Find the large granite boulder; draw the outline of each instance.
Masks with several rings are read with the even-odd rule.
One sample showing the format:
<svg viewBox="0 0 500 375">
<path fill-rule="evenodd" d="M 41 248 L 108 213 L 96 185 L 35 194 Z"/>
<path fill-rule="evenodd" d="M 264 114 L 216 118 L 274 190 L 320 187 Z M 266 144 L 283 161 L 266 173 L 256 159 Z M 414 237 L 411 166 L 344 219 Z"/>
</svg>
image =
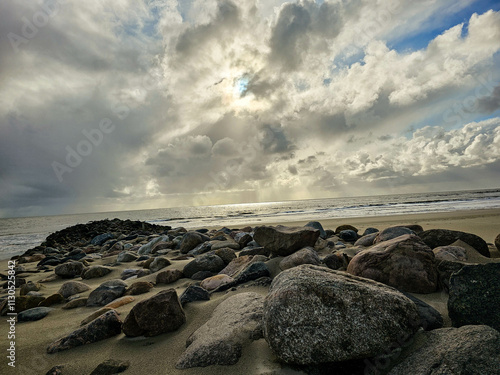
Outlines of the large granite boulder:
<svg viewBox="0 0 500 375">
<path fill-rule="evenodd" d="M 75 347 L 92 343 L 118 335 L 121 333 L 121 327 L 122 323 L 117 314 L 114 310 L 104 314 L 82 327 L 74 331 L 68 335 L 50 344 L 47 348 L 47 353 L 50 354 L 69 349 Z"/>
<path fill-rule="evenodd" d="M 418 234 L 431 249 L 441 246 L 446 246 L 450 245 L 459 239 L 471 246 L 481 254 L 486 257 L 491 257 L 487 243 L 483 239 L 476 235 L 464 232 L 442 229 L 431 229 Z"/>
<path fill-rule="evenodd" d="M 160 292 L 153 296 L 136 304 L 125 319 L 123 325 L 123 330 L 124 334 L 130 337 L 145 336 L 155 336 L 160 334 L 177 330 L 181 326 L 186 322 L 186 318 L 175 289 L 168 289 Z"/>
<path fill-rule="evenodd" d="M 262 338 L 262 318 L 264 297 L 256 293 L 242 293 L 230 297 L 218 305 L 209 320 L 189 337 L 186 344 L 187 348 L 176 364 L 177 369 L 183 369 L 195 367 L 205 367 L 211 365 L 231 365 L 236 363 L 241 356 L 244 345 L 253 340 Z"/>
<path fill-rule="evenodd" d="M 302 265 L 282 272 L 273 281 L 264 304 L 264 336 L 270 347 L 280 360 L 285 362 L 305 365 L 373 357 L 384 351 L 391 343 L 410 337 L 418 330 L 420 319 L 415 304 L 397 290 L 380 283 L 321 267 L 310 265 Z"/>
<path fill-rule="evenodd" d="M 270 250 L 272 254 L 279 256 L 287 256 L 305 247 L 314 247 L 315 244 L 320 234 L 320 230 L 307 227 L 297 227 L 297 228 L 278 225 L 277 227 L 267 226 L 256 227 L 254 233 L 254 240 L 260 245 Z"/>
<path fill-rule="evenodd" d="M 415 350 L 409 350 L 409 355 L 401 360 L 399 364 L 392 368 L 388 375 L 428 374 L 481 375 L 500 374 L 500 333 L 488 326 L 474 325 L 457 328 L 444 328 L 418 334 L 418 338 L 415 342 Z"/>
<path fill-rule="evenodd" d="M 128 286 L 124 281 L 117 279 L 113 280 L 110 280 L 103 283 L 97 288 L 91 292 L 88 298 L 87 302 L 87 306 L 91 307 L 96 306 L 104 306 L 116 299 L 123 296 Z"/>
<path fill-rule="evenodd" d="M 190 278 L 196 273 L 202 271 L 207 271 L 217 273 L 222 270 L 225 266 L 224 260 L 218 256 L 212 253 L 208 253 L 199 256 L 184 266 L 183 272 L 184 276 Z"/>
<path fill-rule="evenodd" d="M 431 293 L 436 291 L 437 287 L 438 279 L 436 267 L 434 261 L 434 254 L 430 248 L 416 235 L 407 234 L 396 238 L 378 243 L 369 249 L 361 252 L 354 256 L 347 267 L 347 272 L 354 275 L 372 279 L 397 288 L 403 291 L 418 293 Z"/>
<path fill-rule="evenodd" d="M 452 321 L 453 326 L 458 327 L 465 325 L 488 325 L 500 331 L 500 263 L 491 263 L 482 265 L 466 265 L 457 272 L 451 275 L 450 282 L 448 305 L 449 316 Z"/>
</svg>

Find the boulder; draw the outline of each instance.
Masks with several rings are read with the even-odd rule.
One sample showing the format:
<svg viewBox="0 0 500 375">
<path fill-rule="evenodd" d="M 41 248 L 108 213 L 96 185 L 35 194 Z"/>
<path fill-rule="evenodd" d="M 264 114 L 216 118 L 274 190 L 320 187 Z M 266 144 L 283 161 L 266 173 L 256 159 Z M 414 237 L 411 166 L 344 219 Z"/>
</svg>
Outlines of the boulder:
<svg viewBox="0 0 500 375">
<path fill-rule="evenodd" d="M 330 254 L 326 256 L 323 260 L 323 263 L 329 268 L 334 270 L 338 270 L 347 267 L 347 263 L 342 254 L 338 253 L 333 253 L 335 254 Z"/>
<path fill-rule="evenodd" d="M 369 234 L 363 236 L 357 240 L 354 244 L 354 246 L 361 246 L 368 247 L 373 245 L 376 238 L 378 234 L 378 232 L 373 233 Z"/>
<path fill-rule="evenodd" d="M 237 257 L 235 252 L 234 250 L 230 248 L 224 247 L 225 248 L 221 248 L 214 251 L 214 254 L 218 256 L 223 260 L 225 265 L 229 264 L 231 261 Z"/>
<path fill-rule="evenodd" d="M 463 247 L 455 246 L 441 246 L 434 249 L 433 250 L 436 260 L 460 261 L 467 261 L 467 255 L 466 251 Z"/>
<path fill-rule="evenodd" d="M 57 275 L 63 278 L 73 278 L 81 275 L 85 267 L 84 266 L 81 262 L 75 261 L 71 261 L 73 262 L 69 262 L 56 266 L 54 271 L 56 275 Z"/>
<path fill-rule="evenodd" d="M 274 255 L 281 256 L 287 256 L 305 247 L 314 247 L 315 244 L 320 234 L 319 230 L 308 227 L 297 227 L 297 228 L 278 225 L 277 227 L 267 226 L 255 227 L 254 238 L 257 243 L 266 248 Z"/>
<path fill-rule="evenodd" d="M 49 296 L 43 301 L 39 303 L 39 306 L 42 307 L 49 307 L 53 305 L 60 304 L 64 302 L 65 302 L 65 299 L 61 294 L 57 293 L 56 293 Z"/>
<path fill-rule="evenodd" d="M 143 255 L 150 254 L 156 244 L 160 242 L 164 242 L 168 241 L 168 236 L 164 235 L 155 238 L 146 244 L 141 246 L 137 251 L 139 255 Z"/>
<path fill-rule="evenodd" d="M 222 270 L 225 266 L 224 261 L 218 256 L 212 253 L 208 253 L 199 256 L 185 266 L 183 270 L 183 274 L 187 277 L 190 278 L 196 273 L 200 271 L 207 271 L 217 273 Z"/>
<path fill-rule="evenodd" d="M 149 266 L 149 270 L 153 273 L 154 273 L 170 265 L 171 265 L 171 263 L 168 259 L 161 257 L 156 257 L 151 263 Z"/>
<path fill-rule="evenodd" d="M 228 298 L 217 306 L 209 320 L 189 337 L 186 344 L 187 348 L 176 364 L 176 368 L 181 369 L 196 367 L 205 367 L 211 365 L 233 365 L 239 360 L 244 346 L 253 340 L 262 338 L 263 297 L 256 293 L 241 293 Z"/>
<path fill-rule="evenodd" d="M 320 231 L 320 238 L 325 239 L 327 238 L 326 233 L 323 227 L 320 222 L 316 221 L 310 221 L 303 227 L 310 227 L 314 229 L 316 229 Z"/>
<path fill-rule="evenodd" d="M 95 369 L 94 369 L 90 375 L 110 375 L 124 372 L 130 365 L 130 361 L 121 361 L 109 359 L 99 364 Z"/>
<path fill-rule="evenodd" d="M 444 323 L 442 315 L 432 306 L 408 293 L 403 292 L 404 295 L 414 302 L 418 310 L 420 318 L 420 324 L 424 330 L 432 330 L 442 328 Z"/>
<path fill-rule="evenodd" d="M 65 304 L 62 308 L 63 309 L 71 309 L 86 306 L 86 305 L 88 298 L 84 297 L 82 298 L 78 298 L 70 301 Z"/>
<path fill-rule="evenodd" d="M 152 283 L 144 281 L 136 281 L 138 282 L 134 282 L 130 287 L 129 286 L 125 292 L 125 295 L 138 295 L 146 293 L 148 293 L 154 286 Z"/>
<path fill-rule="evenodd" d="M 207 290 L 199 286 L 195 285 L 189 285 L 181 295 L 180 297 L 180 301 L 182 305 L 184 305 L 191 302 L 199 301 L 203 301 L 210 300 L 210 295 Z"/>
<path fill-rule="evenodd" d="M 362 235 L 362 237 L 363 237 L 370 234 L 378 233 L 380 231 L 377 228 L 369 227 L 367 228 L 366 228 Z"/>
<path fill-rule="evenodd" d="M 442 229 L 431 229 L 418 234 L 431 249 L 441 246 L 447 246 L 458 240 L 460 240 L 471 246 L 482 255 L 486 257 L 491 257 L 487 243 L 483 239 L 476 235 L 464 232 Z"/>
<path fill-rule="evenodd" d="M 211 250 L 215 251 L 220 249 L 227 248 L 235 250 L 240 250 L 240 245 L 232 239 L 230 238 L 223 241 L 210 241 L 211 246 Z"/>
<path fill-rule="evenodd" d="M 134 253 L 130 251 L 124 251 L 120 253 L 119 253 L 117 257 L 117 262 L 131 262 L 137 260 L 138 258 L 137 254 Z"/>
<path fill-rule="evenodd" d="M 103 306 L 120 297 L 124 295 L 127 287 L 128 287 L 126 283 L 121 280 L 116 279 L 114 280 L 110 280 L 103 283 L 97 288 L 91 292 L 88 298 L 87 302 L 87 306 L 91 307 L 94 306 Z"/>
<path fill-rule="evenodd" d="M 240 257 L 248 255 L 254 256 L 252 255 L 262 255 L 268 257 L 270 254 L 270 250 L 263 247 L 246 247 L 239 252 L 239 257 Z"/>
<path fill-rule="evenodd" d="M 202 234 L 198 232 L 191 231 L 186 233 L 185 233 L 182 238 L 180 245 L 180 252 L 184 254 L 186 254 L 193 249 L 204 242 L 210 240 L 207 236 Z"/>
<path fill-rule="evenodd" d="M 31 296 L 27 295 L 25 296 L 21 296 L 16 298 L 15 303 L 15 309 L 17 313 L 33 308 L 38 307 L 40 303 L 42 303 L 45 299 L 45 297 L 41 296 Z M 3 309 L 1 313 L 4 313 Z"/>
<path fill-rule="evenodd" d="M 23 321 L 36 321 L 44 318 L 54 309 L 49 307 L 36 307 L 20 312 L 17 316 L 18 321 L 22 322 Z"/>
<path fill-rule="evenodd" d="M 124 334 L 130 337 L 145 336 L 155 336 L 160 334 L 177 330 L 181 326 L 186 322 L 186 318 L 175 289 L 168 289 L 160 292 L 153 296 L 136 304 L 125 319 L 123 325 L 123 330 Z"/>
<path fill-rule="evenodd" d="M 380 283 L 321 267 L 310 265 L 302 265 L 282 272 L 273 281 L 264 303 L 264 336 L 270 347 L 280 360 L 289 363 L 305 365 L 373 357 L 384 351 L 386 347 L 404 337 L 409 338 L 418 330 L 420 319 L 417 309 L 414 303 L 395 289 Z"/>
<path fill-rule="evenodd" d="M 355 231 L 351 230 L 342 230 L 338 235 L 339 238 L 346 242 L 350 242 L 352 243 L 356 242 L 359 237 L 358 235 Z"/>
<path fill-rule="evenodd" d="M 169 269 L 171 270 L 166 270 L 158 273 L 156 276 L 156 284 L 169 284 L 174 282 L 184 277 L 184 275 L 181 271 L 174 269 Z"/>
<path fill-rule="evenodd" d="M 351 230 L 355 232 L 356 234 L 358 231 L 358 229 L 357 228 L 353 226 L 348 224 L 338 226 L 335 230 L 335 233 L 338 234 L 343 231 L 346 230 Z"/>
<path fill-rule="evenodd" d="M 354 275 L 372 279 L 408 292 L 419 293 L 431 293 L 436 291 L 438 283 L 438 279 L 436 267 L 434 261 L 434 253 L 418 236 L 409 234 L 397 237 L 391 240 L 381 242 L 366 250 L 359 253 L 352 258 L 347 268 L 347 272 Z"/>
<path fill-rule="evenodd" d="M 111 233 L 103 233 L 105 234 L 101 234 L 94 237 L 90 242 L 93 245 L 101 246 L 107 241 L 114 238 L 114 235 Z"/>
<path fill-rule="evenodd" d="M 123 324 L 114 310 L 106 313 L 95 319 L 86 325 L 74 331 L 68 335 L 50 344 L 47 348 L 47 353 L 52 354 L 57 352 L 92 343 L 118 335 L 121 333 L 121 325 Z"/>
<path fill-rule="evenodd" d="M 449 316 L 454 327 L 458 327 L 466 325 L 488 325 L 500 331 L 500 263 L 490 263 L 482 265 L 466 265 L 457 272 L 451 275 L 450 282 L 448 305 Z"/>
<path fill-rule="evenodd" d="M 227 275 L 222 274 L 220 275 L 216 275 L 205 279 L 201 282 L 200 286 L 208 291 L 214 290 L 222 286 L 229 284 L 233 285 L 235 280 L 231 277 Z"/>
<path fill-rule="evenodd" d="M 104 308 L 109 308 L 116 309 L 120 307 L 133 302 L 134 300 L 135 302 L 135 298 L 131 296 L 124 296 L 117 299 L 116 299 L 104 306 Z"/>
<path fill-rule="evenodd" d="M 90 279 L 95 278 L 102 277 L 112 272 L 112 268 L 98 265 L 94 265 L 96 266 L 92 266 L 86 270 L 82 273 L 82 279 Z"/>
<path fill-rule="evenodd" d="M 385 229 L 378 233 L 378 234 L 374 240 L 374 244 L 381 242 L 390 240 L 398 237 L 404 235 L 408 235 L 415 234 L 412 230 L 403 226 L 394 226 Z"/>
<path fill-rule="evenodd" d="M 20 296 L 23 296 L 27 294 L 32 291 L 38 291 L 42 288 L 42 284 L 41 284 L 37 282 L 28 281 L 28 282 L 20 286 Z"/>
<path fill-rule="evenodd" d="M 305 248 L 298 251 L 286 257 L 280 262 L 279 267 L 284 270 L 303 264 L 307 264 L 320 265 L 321 261 L 316 252 L 311 248 Z"/>
<path fill-rule="evenodd" d="M 471 325 L 458 328 L 444 328 L 418 334 L 414 350 L 409 350 L 409 355 L 402 359 L 399 364 L 390 370 L 389 375 L 428 374 L 455 374 L 459 375 L 476 374 L 492 375 L 500 373 L 500 333 L 488 326 L 475 326 Z M 426 345 L 417 345 L 423 341 Z"/>
</svg>

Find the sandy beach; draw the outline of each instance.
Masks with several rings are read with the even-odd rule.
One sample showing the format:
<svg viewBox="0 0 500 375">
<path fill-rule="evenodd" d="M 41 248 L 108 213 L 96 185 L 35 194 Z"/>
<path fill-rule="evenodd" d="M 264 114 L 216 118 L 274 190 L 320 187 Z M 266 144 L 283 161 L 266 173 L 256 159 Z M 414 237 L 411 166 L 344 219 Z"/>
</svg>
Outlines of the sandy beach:
<svg viewBox="0 0 500 375">
<path fill-rule="evenodd" d="M 59 304 L 52 307 L 56 308 L 44 319 L 32 322 L 17 322 L 16 327 L 16 368 L 7 367 L 7 359 L 2 355 L 1 374 L 44 374 L 54 365 L 64 365 L 63 374 L 83 375 L 91 373 L 98 364 L 108 359 L 125 360 L 130 361 L 130 366 L 125 373 L 131 375 L 154 374 L 218 375 L 223 374 L 248 374 L 263 375 L 300 373 L 288 368 L 283 370 L 263 338 L 255 341 L 243 349 L 243 353 L 238 363 L 232 366 L 213 366 L 183 370 L 176 369 L 175 365 L 185 348 L 186 339 L 198 328 L 206 322 L 218 304 L 233 294 L 252 291 L 266 296 L 267 287 L 252 286 L 247 288 L 244 284 L 233 291 L 213 293 L 210 301 L 189 303 L 184 308 L 187 321 L 178 331 L 153 337 L 128 338 L 123 334 L 98 342 L 53 354 L 46 354 L 46 348 L 50 343 L 78 328 L 81 321 L 99 308 L 81 307 L 64 311 Z M 446 213 L 441 213 L 323 220 L 321 223 L 325 229 L 333 229 L 342 224 L 349 224 L 358 228 L 361 234 L 367 226 L 380 229 L 399 224 L 420 224 L 425 230 L 437 228 L 457 230 L 475 234 L 481 237 L 488 243 L 493 261 L 500 260 L 500 254 L 492 244 L 495 238 L 500 232 L 500 210 L 478 210 Z M 134 296 L 135 302 L 116 308 L 122 321 L 138 302 L 154 295 L 160 291 L 172 288 L 180 295 L 193 281 L 189 279 L 183 278 L 173 284 L 165 285 L 157 285 L 148 293 Z M 450 321 L 447 316 L 446 306 L 447 294 L 443 292 L 416 296 L 427 302 L 443 315 L 445 326 L 450 326 Z M 124 269 L 135 267 L 135 263 L 124 263 L 113 267 L 113 271 L 107 276 L 83 281 L 93 289 L 106 280 L 118 278 Z M 60 279 L 44 283 L 40 291 L 45 297 L 55 293 L 66 280 Z M 7 332 L 7 317 L 3 316 L 0 320 L 0 347 L 4 353 L 8 347 Z M 47 277 L 54 272 L 40 272 L 20 275 L 27 280 L 35 282 Z M 93 261 L 91 265 L 104 265 L 116 262 L 116 255 Z M 189 260 L 174 261 L 168 268 L 182 270 Z M 156 273 L 139 279 L 143 281 L 155 282 Z M 290 222 L 288 223 L 275 223 L 290 226 L 303 226 L 306 222 Z M 7 273 L 7 261 L 1 261 L 0 266 L 0 273 Z M 36 263 L 23 264 L 28 271 L 36 269 Z M 83 297 L 88 296 L 89 292 L 79 293 Z M 129 285 L 138 280 L 126 280 Z"/>
</svg>

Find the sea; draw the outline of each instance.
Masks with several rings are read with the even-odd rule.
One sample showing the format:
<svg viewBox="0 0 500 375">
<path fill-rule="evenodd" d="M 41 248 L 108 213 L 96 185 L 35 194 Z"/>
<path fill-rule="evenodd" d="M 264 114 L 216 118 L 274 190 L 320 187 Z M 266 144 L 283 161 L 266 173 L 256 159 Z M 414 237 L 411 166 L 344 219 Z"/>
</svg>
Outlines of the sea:
<svg viewBox="0 0 500 375">
<path fill-rule="evenodd" d="M 172 208 L 63 215 L 14 218 L 0 218 L 0 259 L 6 259 L 23 253 L 27 250 L 42 243 L 49 234 L 69 226 L 97 220 L 118 218 L 143 221 L 166 226 L 192 228 L 235 226 L 246 224 L 254 225 L 270 223 L 284 223 L 292 221 L 319 221 L 327 219 L 441 212 L 500 208 L 500 188 L 484 190 L 404 194 L 367 196 L 289 201 Z"/>
</svg>

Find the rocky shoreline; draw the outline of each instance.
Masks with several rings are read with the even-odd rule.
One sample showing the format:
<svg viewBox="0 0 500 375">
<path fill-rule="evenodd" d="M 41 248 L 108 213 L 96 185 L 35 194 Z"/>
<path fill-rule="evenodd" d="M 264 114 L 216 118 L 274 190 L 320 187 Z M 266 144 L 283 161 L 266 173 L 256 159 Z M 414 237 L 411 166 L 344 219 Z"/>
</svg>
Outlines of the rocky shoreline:
<svg viewBox="0 0 500 375">
<path fill-rule="evenodd" d="M 76 374 L 66 354 L 86 349 L 87 356 L 107 342 L 120 347 L 123 354 L 77 367 L 82 374 L 142 373 L 142 362 L 127 352 L 137 341 L 152 338 L 173 347 L 168 355 L 169 371 L 158 364 L 157 373 L 185 373 L 218 367 L 218 373 L 285 374 L 500 374 L 500 257 L 500 234 L 491 245 L 475 234 L 445 229 L 430 229 L 414 224 L 360 230 L 348 224 L 325 230 L 319 222 L 311 222 L 303 227 L 269 226 L 190 230 L 115 219 L 76 225 L 50 235 L 44 243 L 16 258 L 16 309 L 19 331 L 44 331 L 46 325 L 57 326 L 56 318 L 72 324 L 59 327 L 31 349 L 47 368 L 36 367 L 40 374 Z M 264 353 L 247 372 L 235 367 L 244 353 L 257 345 Z M 9 311 L 7 273 L 0 274 L 5 283 L 0 302 L 0 313 L 5 316 Z M 440 311 L 421 299 L 436 294 L 447 304 Z M 140 357 L 156 355 L 141 351 Z"/>
</svg>

